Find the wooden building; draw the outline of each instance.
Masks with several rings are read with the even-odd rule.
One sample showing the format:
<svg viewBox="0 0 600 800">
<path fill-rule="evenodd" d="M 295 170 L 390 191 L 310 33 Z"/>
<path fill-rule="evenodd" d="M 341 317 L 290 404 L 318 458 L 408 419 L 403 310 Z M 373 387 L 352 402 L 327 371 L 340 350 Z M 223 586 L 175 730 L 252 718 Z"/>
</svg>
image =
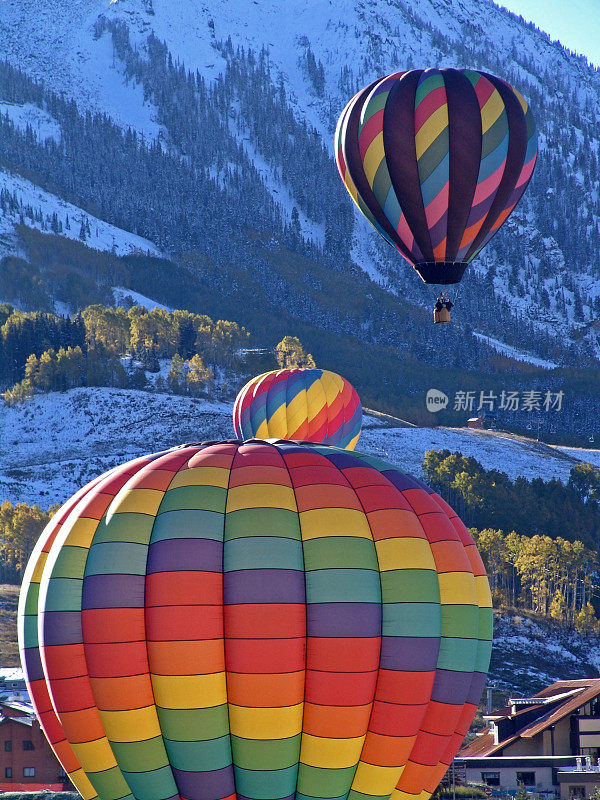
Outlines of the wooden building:
<svg viewBox="0 0 600 800">
<path fill-rule="evenodd" d="M 484 716 L 489 724 L 482 734 L 460 751 L 459 758 L 464 761 L 468 781 L 487 784 L 493 789 L 514 792 L 520 783 L 533 792 L 559 794 L 564 798 L 588 798 L 595 787 L 600 785 L 600 770 L 597 766 L 600 749 L 600 678 L 556 682 L 533 697 L 510 699 L 506 707 Z"/>
<path fill-rule="evenodd" d="M 483 429 L 485 425 L 485 421 L 484 417 L 478 416 L 476 417 L 472 417 L 467 420 L 467 428 Z"/>
<path fill-rule="evenodd" d="M 0 701 L 0 790 L 5 790 L 25 784 L 35 786 L 48 785 L 71 788 L 69 781 L 46 739 L 31 706 L 20 702 L 12 701 Z"/>
</svg>

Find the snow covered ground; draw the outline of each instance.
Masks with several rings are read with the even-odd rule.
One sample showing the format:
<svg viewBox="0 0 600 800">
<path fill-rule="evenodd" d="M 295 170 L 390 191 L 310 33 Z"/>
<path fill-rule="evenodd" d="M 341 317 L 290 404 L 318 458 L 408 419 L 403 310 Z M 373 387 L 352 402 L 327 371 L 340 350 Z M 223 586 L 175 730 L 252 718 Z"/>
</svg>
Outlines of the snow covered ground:
<svg viewBox="0 0 600 800">
<path fill-rule="evenodd" d="M 287 222 L 291 221 L 293 208 L 298 212 L 298 219 L 302 236 L 320 246 L 324 246 L 325 240 L 325 225 L 312 220 L 297 206 L 290 190 L 279 178 L 253 143 L 248 135 L 239 134 L 241 144 L 258 172 L 266 188 L 273 196 L 274 201 L 278 204 Z"/>
<path fill-rule="evenodd" d="M 566 483 L 571 467 L 579 461 L 587 461 L 600 456 L 600 451 L 578 450 L 579 456 L 549 446 L 543 443 L 489 431 L 465 428 L 440 428 L 385 428 L 363 430 L 358 447 L 366 452 L 374 452 L 396 464 L 407 472 L 420 477 L 424 453 L 432 449 L 445 449 L 475 458 L 487 469 L 497 469 L 507 473 L 512 480 L 521 475 L 528 479 L 540 477 L 546 480 L 557 478 Z"/>
<path fill-rule="evenodd" d="M 3 402 L 0 408 L 0 498 L 14 501 L 37 502 L 45 507 L 65 500 L 81 486 L 105 470 L 144 453 L 158 451 L 184 442 L 233 436 L 230 404 L 137 391 L 104 388 L 92 389 L 81 388 L 62 393 L 40 395 L 20 406 L 9 408 Z"/>
<path fill-rule="evenodd" d="M 219 402 L 138 391 L 107 388 L 79 388 L 68 392 L 40 395 L 19 406 L 0 405 L 0 500 L 35 502 L 44 507 L 65 500 L 82 485 L 108 468 L 147 452 L 154 452 L 186 442 L 232 437 L 231 402 Z M 431 449 L 447 449 L 477 458 L 486 469 L 500 469 L 513 478 L 518 476 L 567 479 L 572 466 L 579 461 L 600 460 L 600 451 L 577 450 L 566 452 L 535 442 L 480 430 L 437 428 L 393 428 L 367 415 L 358 449 L 384 458 L 409 473 L 420 476 L 424 453 Z"/>
<path fill-rule="evenodd" d="M 594 465 L 600 468 L 600 450 L 598 449 L 590 450 L 592 449 L 584 449 L 576 448 L 560 447 L 559 449 L 568 455 L 577 459 Z"/>
<path fill-rule="evenodd" d="M 66 91 L 83 106 L 92 110 L 108 113 L 117 123 L 133 129 L 146 136 L 155 137 L 161 129 L 155 119 L 155 109 L 144 99 L 142 88 L 133 84 L 125 85 L 121 65 L 113 56 L 112 44 L 109 37 L 94 38 L 93 25 L 100 14 L 109 12 L 110 0 L 4 0 L 0 4 L 0 56 L 9 60 L 59 93 Z"/>
<path fill-rule="evenodd" d="M 0 185 L 12 194 L 16 194 L 24 206 L 31 205 L 35 212 L 40 209 L 45 219 L 55 213 L 63 226 L 61 235 L 67 238 L 79 240 L 82 218 L 89 222 L 90 234 L 84 242 L 89 248 L 105 251 L 113 251 L 120 255 L 126 255 L 132 252 L 140 251 L 154 255 L 161 255 L 160 251 L 151 241 L 112 225 L 83 211 L 79 208 L 44 190 L 21 176 L 0 168 Z M 14 226 L 20 222 L 18 212 L 8 213 L 0 216 L 0 255 L 14 251 L 14 243 L 11 239 L 14 235 Z M 41 230 L 41 224 L 25 217 L 26 225 Z M 69 219 L 70 229 L 66 228 L 67 215 Z"/>
<path fill-rule="evenodd" d="M 550 621 L 542 621 L 515 614 L 503 615 L 496 613 L 494 621 L 494 638 L 488 683 L 492 687 L 514 693 L 516 688 L 521 696 L 530 695 L 557 680 L 598 677 L 600 669 L 600 649 L 597 636 L 584 636 Z"/>
<path fill-rule="evenodd" d="M 173 311 L 173 309 L 130 289 L 119 287 L 112 287 L 112 291 L 114 300 L 116 306 L 121 305 L 126 298 L 132 299 L 136 305 L 143 307 L 149 310 L 156 308 L 162 309 L 166 311 Z"/>
</svg>

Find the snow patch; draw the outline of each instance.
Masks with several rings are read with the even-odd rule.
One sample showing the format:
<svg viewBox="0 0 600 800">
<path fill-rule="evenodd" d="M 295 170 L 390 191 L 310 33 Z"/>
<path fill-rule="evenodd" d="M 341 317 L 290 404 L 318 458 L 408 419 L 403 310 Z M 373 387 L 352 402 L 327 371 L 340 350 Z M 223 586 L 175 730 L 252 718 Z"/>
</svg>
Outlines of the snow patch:
<svg viewBox="0 0 600 800">
<path fill-rule="evenodd" d="M 291 221 L 293 208 L 297 209 L 301 235 L 307 240 L 311 240 L 316 244 L 323 247 L 325 243 L 325 223 L 319 223 L 311 219 L 298 207 L 290 190 L 279 178 L 251 140 L 249 136 L 238 134 L 240 142 L 260 176 L 267 190 L 272 194 L 274 202 L 278 205 L 288 223 Z"/>
<path fill-rule="evenodd" d="M 476 428 L 384 428 L 363 430 L 358 446 L 361 451 L 374 453 L 398 466 L 404 471 L 421 478 L 424 454 L 429 450 L 447 450 L 476 458 L 486 470 L 496 469 L 505 472 L 511 480 L 521 476 L 530 480 L 538 476 L 546 481 L 554 477 L 566 483 L 574 462 L 559 450 L 541 443 L 477 429 Z"/>
<path fill-rule="evenodd" d="M 66 93 L 74 98 L 82 108 L 108 114 L 121 125 L 132 128 L 145 136 L 155 137 L 159 130 L 153 107 L 144 101 L 142 88 L 132 83 L 125 85 L 122 73 L 122 65 L 113 62 L 111 37 L 94 38 L 93 26 L 99 15 L 109 12 L 109 0 L 3 0 L 0 4 L 0 56 L 17 65 L 33 77 L 44 81 L 47 86 L 60 94 Z M 169 3 L 174 9 L 182 3 Z M 146 24 L 147 34 L 151 28 Z M 182 37 L 186 31 L 182 26 Z"/>
<path fill-rule="evenodd" d="M 600 468 L 600 450 L 596 449 L 570 448 L 568 447 L 557 447 L 556 449 L 561 451 L 583 463 L 590 463 L 599 468 Z"/>
<path fill-rule="evenodd" d="M 488 684 L 498 689 L 525 696 L 538 692 L 544 687 L 558 680 L 597 677 L 600 655 L 596 636 L 586 636 L 549 620 L 533 619 L 525 615 L 494 613 L 494 636 Z"/>
<path fill-rule="evenodd" d="M 61 128 L 58 122 L 48 113 L 42 109 L 30 103 L 20 105 L 3 101 L 0 101 L 0 115 L 7 116 L 19 130 L 24 131 L 29 127 L 41 142 L 51 139 L 60 144 L 61 136 Z"/>
<path fill-rule="evenodd" d="M 134 301 L 134 304 L 145 308 L 149 310 L 156 308 L 171 312 L 173 309 L 158 302 L 146 296 L 132 290 L 121 287 L 112 287 L 113 295 L 116 307 L 123 304 L 127 297 Z"/>
<path fill-rule="evenodd" d="M 83 485 L 104 471 L 144 453 L 161 451 L 186 441 L 232 437 L 231 404 L 170 395 L 108 388 L 79 388 L 63 393 L 53 393 L 36 396 L 20 406 L 10 407 L 0 401 L 0 498 L 16 502 L 38 503 L 45 508 L 56 502 L 62 503 Z"/>
<path fill-rule="evenodd" d="M 90 25 L 84 31 L 80 42 L 82 57 L 79 73 L 86 83 L 89 92 L 93 90 L 96 104 L 115 121 L 124 128 L 130 127 L 143 136 L 154 139 L 164 130 L 157 121 L 158 113 L 156 107 L 144 98 L 143 86 L 132 81 L 126 82 L 123 65 L 114 54 L 111 36 L 107 31 L 98 39 L 90 38 Z"/>
</svg>

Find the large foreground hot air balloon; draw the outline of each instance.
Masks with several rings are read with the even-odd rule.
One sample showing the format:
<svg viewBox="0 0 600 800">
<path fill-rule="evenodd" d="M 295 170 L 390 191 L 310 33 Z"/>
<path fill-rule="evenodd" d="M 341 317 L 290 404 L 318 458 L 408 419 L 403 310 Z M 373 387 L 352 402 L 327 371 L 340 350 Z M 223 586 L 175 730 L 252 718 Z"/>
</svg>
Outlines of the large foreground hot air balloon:
<svg viewBox="0 0 600 800">
<path fill-rule="evenodd" d="M 252 440 L 188 445 L 131 462 L 90 483 L 55 515 L 38 542 L 26 571 L 19 608 L 19 641 L 30 694 L 46 735 L 83 798 L 107 800 L 265 800 L 323 798 L 426 798 L 439 782 L 467 731 L 483 686 L 490 656 L 491 622 L 490 592 L 480 557 L 466 529 L 449 506 L 422 483 L 373 458 L 323 446 Z"/>
<path fill-rule="evenodd" d="M 295 368 L 270 371 L 251 379 L 238 394 L 233 408 L 233 422 L 236 435 L 241 439 L 256 438 L 279 438 L 309 441 L 353 450 L 359 438 L 362 421 L 362 407 L 357 393 L 350 383 L 336 373 L 315 368 Z"/>
<path fill-rule="evenodd" d="M 453 284 L 460 281 L 467 266 L 508 217 L 525 190 L 533 172 L 537 153 L 537 135 L 532 113 L 520 93 L 500 78 L 473 70 L 431 69 L 399 72 L 375 81 L 356 95 L 345 108 L 338 122 L 335 143 L 337 165 L 345 186 L 360 210 L 383 237 L 401 252 L 427 284 Z"/>
</svg>

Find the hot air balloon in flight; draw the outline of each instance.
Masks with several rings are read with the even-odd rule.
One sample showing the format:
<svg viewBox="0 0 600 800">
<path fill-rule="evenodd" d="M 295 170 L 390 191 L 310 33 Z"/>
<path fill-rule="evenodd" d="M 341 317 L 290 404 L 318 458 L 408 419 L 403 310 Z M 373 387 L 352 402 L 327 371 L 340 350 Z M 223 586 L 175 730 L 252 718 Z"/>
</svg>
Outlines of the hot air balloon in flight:
<svg viewBox="0 0 600 800">
<path fill-rule="evenodd" d="M 491 649 L 491 601 L 482 561 L 464 525 L 448 505 L 421 482 L 372 457 L 320 445 L 252 440 L 192 444 L 132 461 L 93 481 L 57 512 L 41 536 L 26 569 L 19 606 L 19 643 L 30 696 L 46 735 L 83 800 L 258 800 L 324 798 L 423 800 L 434 790 L 463 740 L 484 685 Z"/>
<path fill-rule="evenodd" d="M 353 450 L 359 438 L 362 420 L 362 407 L 357 393 L 350 383 L 336 373 L 315 368 L 295 368 L 276 370 L 262 374 L 250 380 L 239 393 L 234 404 L 233 423 L 236 435 L 241 439 L 256 438 L 278 438 L 307 441 L 331 445 Z"/>
<path fill-rule="evenodd" d="M 336 162 L 344 184 L 361 212 L 388 243 L 396 247 L 426 283 L 443 285 L 459 283 L 468 264 L 491 239 L 521 199 L 534 170 L 537 153 L 537 134 L 533 115 L 522 95 L 502 79 L 476 70 L 430 69 L 399 72 L 379 79 L 355 95 L 339 117 L 335 137 Z M 436 321 L 449 321 L 450 300 L 441 295 Z"/>
</svg>

